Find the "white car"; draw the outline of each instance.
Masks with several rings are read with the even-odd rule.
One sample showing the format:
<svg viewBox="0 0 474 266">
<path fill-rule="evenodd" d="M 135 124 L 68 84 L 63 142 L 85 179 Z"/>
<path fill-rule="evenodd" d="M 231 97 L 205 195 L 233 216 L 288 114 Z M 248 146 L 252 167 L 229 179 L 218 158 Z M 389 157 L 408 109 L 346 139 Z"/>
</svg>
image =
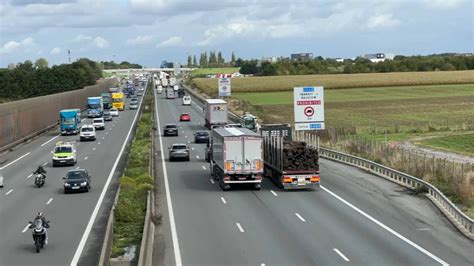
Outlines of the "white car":
<svg viewBox="0 0 474 266">
<path fill-rule="evenodd" d="M 96 131 L 94 126 L 92 125 L 84 125 L 81 127 L 80 134 L 80 139 L 81 141 L 86 140 L 96 140 Z"/>
<path fill-rule="evenodd" d="M 4 187 L 4 178 L 1 172 L 0 173 L 0 187 Z"/>
<path fill-rule="evenodd" d="M 182 100 L 182 104 L 185 105 L 191 105 L 191 97 L 187 95 L 185 96 L 183 96 Z"/>
<path fill-rule="evenodd" d="M 119 112 L 117 108 L 112 108 L 109 110 L 110 114 L 114 117 L 118 117 L 119 116 Z"/>
<path fill-rule="evenodd" d="M 105 128 L 105 122 L 103 118 L 97 118 L 93 119 L 93 125 L 97 131 L 97 129 L 104 130 Z"/>
</svg>

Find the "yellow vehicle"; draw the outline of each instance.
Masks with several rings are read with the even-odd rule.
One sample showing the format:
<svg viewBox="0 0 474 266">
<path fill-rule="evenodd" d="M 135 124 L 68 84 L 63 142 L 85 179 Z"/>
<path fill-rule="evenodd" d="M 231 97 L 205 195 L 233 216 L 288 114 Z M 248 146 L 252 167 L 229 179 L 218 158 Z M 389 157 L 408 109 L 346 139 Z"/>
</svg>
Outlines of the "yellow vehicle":
<svg viewBox="0 0 474 266">
<path fill-rule="evenodd" d="M 122 92 L 111 93 L 112 101 L 112 107 L 113 107 L 119 110 L 119 111 L 123 111 L 125 106 L 124 101 L 124 93 Z"/>
</svg>

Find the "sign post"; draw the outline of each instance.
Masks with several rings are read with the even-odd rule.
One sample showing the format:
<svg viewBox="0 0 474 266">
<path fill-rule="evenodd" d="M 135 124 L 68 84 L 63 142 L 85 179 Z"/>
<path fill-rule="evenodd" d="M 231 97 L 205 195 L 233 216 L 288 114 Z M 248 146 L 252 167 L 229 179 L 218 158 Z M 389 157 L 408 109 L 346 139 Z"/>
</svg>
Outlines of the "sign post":
<svg viewBox="0 0 474 266">
<path fill-rule="evenodd" d="M 231 78 L 219 78 L 218 81 L 218 93 L 219 97 L 226 97 L 231 96 Z"/>
<path fill-rule="evenodd" d="M 324 117 L 324 91 L 323 87 L 294 87 L 294 111 L 295 129 L 296 131 L 305 130 L 320 130 L 325 128 Z"/>
</svg>

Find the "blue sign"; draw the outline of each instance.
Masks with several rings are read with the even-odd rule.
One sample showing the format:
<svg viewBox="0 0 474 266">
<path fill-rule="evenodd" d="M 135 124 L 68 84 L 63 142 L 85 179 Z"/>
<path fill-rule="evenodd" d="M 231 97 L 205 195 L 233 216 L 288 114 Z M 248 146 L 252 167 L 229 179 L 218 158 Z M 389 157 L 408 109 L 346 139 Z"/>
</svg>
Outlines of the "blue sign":
<svg viewBox="0 0 474 266">
<path fill-rule="evenodd" d="M 303 90 L 303 92 L 314 92 L 314 87 L 304 87 Z"/>
<path fill-rule="evenodd" d="M 309 125 L 310 129 L 321 129 L 321 125 L 322 127 L 321 123 L 313 123 Z"/>
</svg>

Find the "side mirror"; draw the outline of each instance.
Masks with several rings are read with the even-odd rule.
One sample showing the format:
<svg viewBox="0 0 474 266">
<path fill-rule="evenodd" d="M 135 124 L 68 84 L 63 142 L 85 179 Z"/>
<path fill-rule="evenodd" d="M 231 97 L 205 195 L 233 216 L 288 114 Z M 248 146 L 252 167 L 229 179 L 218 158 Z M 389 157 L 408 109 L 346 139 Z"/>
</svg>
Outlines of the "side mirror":
<svg viewBox="0 0 474 266">
<path fill-rule="evenodd" d="M 51 154 L 54 154 L 54 151 L 51 151 Z"/>
</svg>

